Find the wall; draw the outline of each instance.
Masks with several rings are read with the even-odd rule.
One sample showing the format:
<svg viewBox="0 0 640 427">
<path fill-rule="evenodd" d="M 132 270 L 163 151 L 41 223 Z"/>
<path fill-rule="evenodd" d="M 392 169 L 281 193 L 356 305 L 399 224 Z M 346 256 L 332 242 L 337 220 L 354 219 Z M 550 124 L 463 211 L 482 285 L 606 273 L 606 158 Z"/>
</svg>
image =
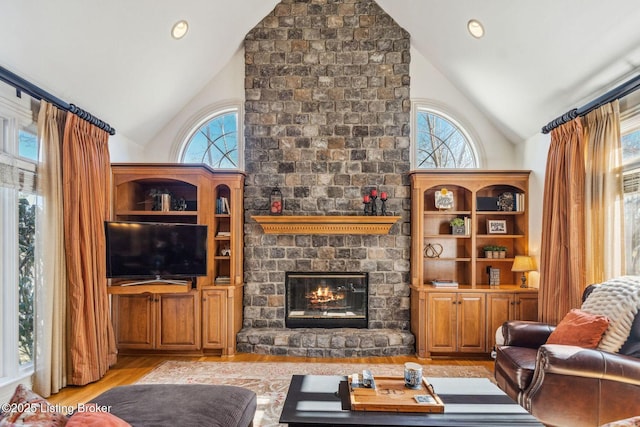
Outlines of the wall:
<svg viewBox="0 0 640 427">
<path fill-rule="evenodd" d="M 145 158 L 144 155 L 145 147 L 137 143 L 118 133 L 116 128 L 116 135 L 110 136 L 109 139 L 109 143 L 110 159 L 112 163 L 124 162 L 141 161 Z"/>
<path fill-rule="evenodd" d="M 542 210 L 544 185 L 547 155 L 550 143 L 550 135 L 545 135 L 540 133 L 533 136 L 526 141 L 515 146 L 517 167 L 523 169 L 528 169 L 532 171 L 530 176 L 529 191 L 529 253 L 536 257 L 538 269 L 540 265 L 540 250 L 542 231 Z M 531 272 L 529 275 L 529 282 L 530 286 L 537 287 L 539 283 L 539 272 Z"/>
<path fill-rule="evenodd" d="M 213 77 L 206 87 L 185 106 L 146 146 L 142 158 L 130 160 L 133 161 L 158 162 L 176 162 L 181 143 L 188 132 L 205 117 L 218 109 L 231 104 L 241 107 L 244 97 L 244 50 L 241 46 L 224 68 L 219 73 Z"/>
<path fill-rule="evenodd" d="M 411 49 L 411 96 L 414 101 L 423 101 L 437 108 L 451 116 L 468 130 L 477 146 L 481 169 L 516 169 L 514 162 L 514 145 L 506 139 L 478 108 L 461 92 L 436 68 L 423 56 L 414 49 Z"/>
</svg>

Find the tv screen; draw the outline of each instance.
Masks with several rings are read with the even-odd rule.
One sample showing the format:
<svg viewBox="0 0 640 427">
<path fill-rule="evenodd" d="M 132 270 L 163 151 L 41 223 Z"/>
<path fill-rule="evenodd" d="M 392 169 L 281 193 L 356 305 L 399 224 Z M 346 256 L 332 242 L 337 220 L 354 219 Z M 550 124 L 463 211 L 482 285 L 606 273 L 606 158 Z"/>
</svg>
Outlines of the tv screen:
<svg viewBox="0 0 640 427">
<path fill-rule="evenodd" d="M 203 276 L 207 274 L 207 226 L 191 224 L 105 221 L 106 247 L 107 278 L 146 278 L 165 279 L 185 277 Z"/>
</svg>

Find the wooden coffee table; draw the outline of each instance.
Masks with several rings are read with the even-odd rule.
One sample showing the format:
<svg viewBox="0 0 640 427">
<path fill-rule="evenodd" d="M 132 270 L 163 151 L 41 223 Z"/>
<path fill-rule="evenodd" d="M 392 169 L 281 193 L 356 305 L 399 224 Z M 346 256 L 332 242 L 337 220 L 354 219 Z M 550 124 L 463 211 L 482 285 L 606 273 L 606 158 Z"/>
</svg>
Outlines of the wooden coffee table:
<svg viewBox="0 0 640 427">
<path fill-rule="evenodd" d="M 542 424 L 486 378 L 428 378 L 435 391 L 445 404 L 445 413 L 411 413 L 355 411 L 350 409 L 347 376 L 293 375 L 279 422 L 286 424 L 290 427 L 331 426 L 477 426 L 542 426 Z"/>
</svg>

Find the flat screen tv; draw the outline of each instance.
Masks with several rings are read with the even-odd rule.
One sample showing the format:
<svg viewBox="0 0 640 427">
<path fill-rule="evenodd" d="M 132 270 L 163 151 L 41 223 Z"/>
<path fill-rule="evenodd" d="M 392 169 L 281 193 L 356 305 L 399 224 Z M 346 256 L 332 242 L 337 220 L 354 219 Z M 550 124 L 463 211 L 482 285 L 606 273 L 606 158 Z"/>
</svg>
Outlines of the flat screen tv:
<svg viewBox="0 0 640 427">
<path fill-rule="evenodd" d="M 207 226 L 191 224 L 111 221 L 105 221 L 107 278 L 152 279 L 148 281 L 156 281 L 175 282 L 170 279 L 176 279 L 207 275 Z"/>
</svg>

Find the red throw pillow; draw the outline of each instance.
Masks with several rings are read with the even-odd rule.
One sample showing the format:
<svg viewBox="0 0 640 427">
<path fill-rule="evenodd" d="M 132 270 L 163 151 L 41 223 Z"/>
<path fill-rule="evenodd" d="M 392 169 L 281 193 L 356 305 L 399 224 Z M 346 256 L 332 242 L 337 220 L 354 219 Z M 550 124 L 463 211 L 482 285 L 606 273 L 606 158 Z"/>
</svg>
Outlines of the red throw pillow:
<svg viewBox="0 0 640 427">
<path fill-rule="evenodd" d="M 547 340 L 546 344 L 557 344 L 572 345 L 587 348 L 596 348 L 602 337 L 609 325 L 609 320 L 606 316 L 591 314 L 578 309 L 572 309 L 562 320 L 556 327 Z"/>
</svg>

